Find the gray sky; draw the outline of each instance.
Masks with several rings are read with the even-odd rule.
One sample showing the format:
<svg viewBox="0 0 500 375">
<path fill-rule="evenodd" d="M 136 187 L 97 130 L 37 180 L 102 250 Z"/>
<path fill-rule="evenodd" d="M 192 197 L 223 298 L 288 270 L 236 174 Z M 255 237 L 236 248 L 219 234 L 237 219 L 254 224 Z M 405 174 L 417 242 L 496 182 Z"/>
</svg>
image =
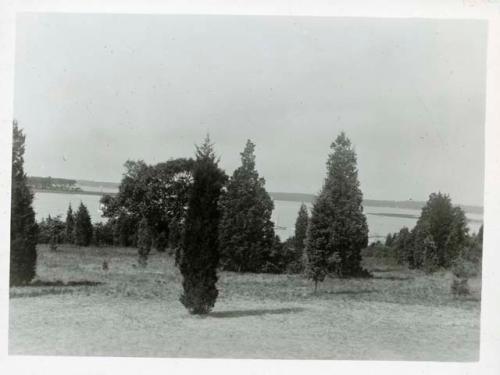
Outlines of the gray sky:
<svg viewBox="0 0 500 375">
<path fill-rule="evenodd" d="M 270 191 L 318 193 L 324 179 L 329 145 L 343 129 L 357 147 L 360 183 L 366 199 L 425 200 L 430 193 L 440 190 L 449 193 L 456 203 L 482 205 L 484 172 L 484 116 L 487 25 L 482 21 L 361 19 L 223 16 L 191 16 L 24 14 L 18 17 L 15 83 L 15 116 L 27 134 L 26 170 L 28 174 L 109 181 L 120 181 L 125 159 L 142 159 L 150 163 L 193 154 L 194 147 L 209 131 L 221 159 L 221 165 L 229 174 L 240 164 L 239 155 L 248 137 L 256 143 L 257 167 Z"/>
</svg>

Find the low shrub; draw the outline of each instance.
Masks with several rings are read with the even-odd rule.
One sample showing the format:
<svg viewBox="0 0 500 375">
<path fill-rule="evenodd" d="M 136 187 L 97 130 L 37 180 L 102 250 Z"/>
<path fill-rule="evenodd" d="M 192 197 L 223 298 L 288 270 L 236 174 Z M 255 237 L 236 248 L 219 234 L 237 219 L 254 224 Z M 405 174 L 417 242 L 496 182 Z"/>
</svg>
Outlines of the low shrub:
<svg viewBox="0 0 500 375">
<path fill-rule="evenodd" d="M 58 244 L 65 242 L 65 223 L 62 221 L 60 216 L 52 217 L 49 215 L 48 217 L 43 219 L 38 225 L 38 243 L 43 244 L 49 244 L 51 249 L 54 250 L 56 249 Z"/>
<path fill-rule="evenodd" d="M 92 241 L 93 245 L 98 246 L 110 246 L 114 245 L 113 231 L 113 227 L 110 221 L 105 222 L 107 223 L 97 223 L 93 225 L 93 236 Z"/>
<path fill-rule="evenodd" d="M 470 293 L 468 282 L 469 278 L 475 275 L 476 271 L 476 265 L 462 257 L 459 257 L 453 262 L 451 270 L 453 277 L 451 287 L 451 291 L 453 295 L 457 297 L 460 296 L 469 295 Z"/>
</svg>

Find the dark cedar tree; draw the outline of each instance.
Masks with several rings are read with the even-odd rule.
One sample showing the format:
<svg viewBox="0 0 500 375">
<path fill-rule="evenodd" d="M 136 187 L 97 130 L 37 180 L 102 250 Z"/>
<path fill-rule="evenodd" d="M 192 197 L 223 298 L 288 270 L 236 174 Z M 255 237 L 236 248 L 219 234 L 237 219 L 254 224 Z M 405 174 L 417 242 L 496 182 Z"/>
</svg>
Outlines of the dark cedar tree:
<svg viewBox="0 0 500 375">
<path fill-rule="evenodd" d="M 93 234 L 93 228 L 88 210 L 86 206 L 81 202 L 75 216 L 75 244 L 79 246 L 89 246 L 92 240 Z"/>
<path fill-rule="evenodd" d="M 36 263 L 37 255 L 36 251 L 37 233 L 37 226 L 35 220 L 35 214 L 32 206 L 33 196 L 27 185 L 27 178 L 24 172 L 24 164 L 25 136 L 22 130 L 18 128 L 17 122 L 13 121 L 13 128 L 12 171 L 11 201 L 10 254 L 10 285 L 15 286 L 27 284 L 34 278 L 36 271 Z"/>
<path fill-rule="evenodd" d="M 184 225 L 182 249 L 180 253 L 180 270 L 183 277 L 182 285 L 184 290 L 180 300 L 191 314 L 206 314 L 213 308 L 219 292 L 216 287 L 217 277 L 217 269 L 219 261 L 218 238 L 218 229 L 220 214 L 218 204 L 220 194 L 226 180 L 226 175 L 218 166 L 218 161 L 214 154 L 213 147 L 208 136 L 203 145 L 197 147 L 195 163 L 193 173 L 193 182 L 190 193 L 186 217 Z"/>
<path fill-rule="evenodd" d="M 67 243 L 74 243 L 74 235 L 75 219 L 74 214 L 72 210 L 71 204 L 70 203 L 67 212 L 65 224 L 65 239 Z"/>
</svg>

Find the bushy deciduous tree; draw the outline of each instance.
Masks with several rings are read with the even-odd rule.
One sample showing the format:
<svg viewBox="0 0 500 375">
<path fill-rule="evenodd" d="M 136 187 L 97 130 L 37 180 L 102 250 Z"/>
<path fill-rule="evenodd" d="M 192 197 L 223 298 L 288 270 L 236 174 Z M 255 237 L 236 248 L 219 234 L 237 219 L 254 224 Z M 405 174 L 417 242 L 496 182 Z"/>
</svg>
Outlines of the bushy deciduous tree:
<svg viewBox="0 0 500 375">
<path fill-rule="evenodd" d="M 264 179 L 259 177 L 255 167 L 254 144 L 248 139 L 244 150 L 241 154 L 242 165 L 235 170 L 227 186 L 227 190 L 220 199 L 220 205 L 222 213 L 219 230 L 219 237 L 221 256 L 221 265 L 226 270 L 242 272 L 262 272 L 273 248 L 274 234 L 274 225 L 271 219 L 274 204 L 266 190 Z"/>
<path fill-rule="evenodd" d="M 36 251 L 37 233 L 37 226 L 35 220 L 35 214 L 32 206 L 33 196 L 27 185 L 27 180 L 24 169 L 25 136 L 15 120 L 13 126 L 12 170 L 11 203 L 10 252 L 10 285 L 15 286 L 29 283 L 34 278 L 36 271 L 36 263 L 37 255 Z"/>
<path fill-rule="evenodd" d="M 423 265 L 423 270 L 428 273 L 433 273 L 439 269 L 439 262 L 437 250 L 437 247 L 430 234 L 423 239 L 422 243 Z"/>
<path fill-rule="evenodd" d="M 218 200 L 226 180 L 226 175 L 218 166 L 218 162 L 208 135 L 203 145 L 197 147 L 195 164 L 193 174 L 193 183 L 188 201 L 188 205 L 183 234 L 183 244 L 180 256 L 180 268 L 183 278 L 183 293 L 180 300 L 191 314 L 207 314 L 213 307 L 219 293 L 216 287 L 217 277 L 217 267 L 219 262 L 218 237 L 218 230 L 220 215 Z"/>
<path fill-rule="evenodd" d="M 180 255 L 182 243 L 183 233 L 182 234 L 183 229 L 183 225 L 182 221 L 178 220 L 172 220 L 169 225 L 168 245 L 175 257 L 175 265 L 179 265 L 180 259 Z"/>
<path fill-rule="evenodd" d="M 431 256 L 435 257 L 436 268 L 449 268 L 453 263 L 454 259 L 460 255 L 461 250 L 467 241 L 468 231 L 466 219 L 464 211 L 459 207 L 454 207 L 449 196 L 440 192 L 431 194 L 426 204 L 422 210 L 421 214 L 414 229 L 414 235 L 413 254 L 410 265 L 420 269 L 427 262 L 426 258 L 428 253 L 425 249 L 424 240 L 429 236 L 435 244 L 435 253 Z"/>
<path fill-rule="evenodd" d="M 89 213 L 87 207 L 81 202 L 75 216 L 75 244 L 79 246 L 89 246 L 92 240 L 93 229 Z"/>
<path fill-rule="evenodd" d="M 110 219 L 111 224 L 113 229 L 113 236 L 114 244 L 119 246 L 128 247 L 134 247 L 137 245 L 138 223 L 137 219 L 133 216 L 123 211 L 116 216 Z"/>
<path fill-rule="evenodd" d="M 189 191 L 192 183 L 192 177 L 193 159 L 172 159 L 153 166 L 140 161 L 126 161 L 125 170 L 119 189 L 119 193 L 114 197 L 106 196 L 101 199 L 103 207 L 103 215 L 111 220 L 115 226 L 116 242 L 124 246 L 132 246 L 136 245 L 139 221 L 146 217 L 154 245 L 159 252 L 165 251 L 170 241 L 177 243 L 185 215 Z M 179 231 L 171 235 L 170 229 L 175 226 Z"/>
<path fill-rule="evenodd" d="M 114 246 L 113 229 L 112 221 L 108 221 L 104 223 L 99 222 L 94 224 L 93 229 L 93 236 L 92 243 L 96 246 Z"/>
<path fill-rule="evenodd" d="M 356 155 L 350 141 L 343 132 L 342 132 L 331 145 L 332 152 L 329 156 L 327 164 L 327 176 L 321 192 L 313 207 L 309 229 L 306 249 L 308 257 L 308 274 L 316 283 L 323 280 L 326 273 L 335 271 L 342 277 L 368 276 L 367 272 L 361 268 L 361 250 L 368 245 L 368 228 L 362 205 L 362 193 L 359 186 Z M 335 262 L 329 261 L 335 258 Z"/>
<path fill-rule="evenodd" d="M 61 219 L 60 215 L 53 217 L 49 214 L 48 217 L 41 220 L 38 224 L 38 243 L 46 244 L 50 244 L 53 246 L 62 243 L 65 239 L 65 223 Z"/>
</svg>

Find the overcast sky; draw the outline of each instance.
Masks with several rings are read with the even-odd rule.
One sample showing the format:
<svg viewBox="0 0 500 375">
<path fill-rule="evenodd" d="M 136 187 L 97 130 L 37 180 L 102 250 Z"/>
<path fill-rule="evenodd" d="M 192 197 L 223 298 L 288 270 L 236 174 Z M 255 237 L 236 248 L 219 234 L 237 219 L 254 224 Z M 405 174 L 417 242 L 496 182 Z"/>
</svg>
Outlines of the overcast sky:
<svg viewBox="0 0 500 375">
<path fill-rule="evenodd" d="M 191 16 L 23 14 L 18 17 L 15 83 L 15 116 L 27 135 L 26 172 L 33 175 L 113 181 L 120 181 L 125 159 L 141 159 L 153 164 L 170 158 L 193 156 L 194 147 L 209 131 L 226 173 L 231 173 L 240 163 L 239 155 L 248 137 L 256 143 L 257 167 L 269 191 L 317 193 L 323 184 L 330 144 L 343 129 L 357 148 L 360 184 L 366 199 L 425 200 L 429 194 L 438 190 L 449 193 L 456 203 L 482 205 L 484 170 L 484 128 L 486 23 L 479 21 L 359 19 L 225 16 Z"/>
</svg>

